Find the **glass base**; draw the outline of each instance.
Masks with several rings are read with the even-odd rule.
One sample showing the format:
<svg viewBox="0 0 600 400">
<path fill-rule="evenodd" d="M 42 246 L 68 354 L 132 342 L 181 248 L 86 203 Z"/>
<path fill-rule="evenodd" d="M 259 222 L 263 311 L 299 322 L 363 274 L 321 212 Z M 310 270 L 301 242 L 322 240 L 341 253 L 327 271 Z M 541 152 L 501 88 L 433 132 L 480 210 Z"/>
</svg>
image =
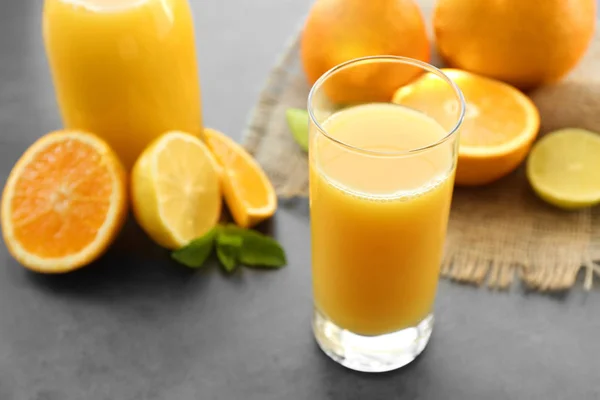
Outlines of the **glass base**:
<svg viewBox="0 0 600 400">
<path fill-rule="evenodd" d="M 429 315 L 416 326 L 391 333 L 377 336 L 363 336 L 355 334 L 336 325 L 315 309 L 313 319 L 313 331 L 319 347 L 333 360 L 350 369 L 363 372 L 384 372 L 398 369 L 412 362 L 424 349 L 429 341 L 433 326 L 433 314 Z"/>
</svg>

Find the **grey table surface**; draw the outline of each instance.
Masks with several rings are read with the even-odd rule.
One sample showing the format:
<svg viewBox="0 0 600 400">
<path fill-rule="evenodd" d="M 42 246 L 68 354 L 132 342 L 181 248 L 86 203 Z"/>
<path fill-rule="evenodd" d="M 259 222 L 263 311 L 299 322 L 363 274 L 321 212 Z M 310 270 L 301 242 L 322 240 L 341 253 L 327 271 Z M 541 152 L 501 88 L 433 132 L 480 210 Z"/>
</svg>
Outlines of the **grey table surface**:
<svg viewBox="0 0 600 400">
<path fill-rule="evenodd" d="M 360 374 L 344 369 L 326 358 L 315 345 L 310 332 L 311 304 L 309 222 L 306 202 L 299 201 L 284 205 L 265 229 L 271 229 L 289 252 L 290 266 L 276 272 L 246 271 L 230 278 L 212 268 L 194 274 L 170 262 L 166 252 L 156 247 L 130 222 L 114 248 L 96 264 L 67 276 L 41 276 L 27 272 L 11 259 L 4 246 L 0 244 L 0 400 L 146 400 L 404 399 L 600 399 L 600 293 L 575 289 L 562 296 L 548 296 L 517 290 L 510 293 L 497 293 L 442 281 L 436 306 L 437 324 L 430 347 L 415 363 L 400 371 L 379 375 Z M 194 0 L 205 117 L 206 123 L 239 138 L 249 112 L 278 53 L 310 5 L 309 0 Z M 40 135 L 60 126 L 40 33 L 41 0 L 12 0 L 4 2 L 0 16 L 0 180 L 2 184 L 21 152 Z"/>
</svg>

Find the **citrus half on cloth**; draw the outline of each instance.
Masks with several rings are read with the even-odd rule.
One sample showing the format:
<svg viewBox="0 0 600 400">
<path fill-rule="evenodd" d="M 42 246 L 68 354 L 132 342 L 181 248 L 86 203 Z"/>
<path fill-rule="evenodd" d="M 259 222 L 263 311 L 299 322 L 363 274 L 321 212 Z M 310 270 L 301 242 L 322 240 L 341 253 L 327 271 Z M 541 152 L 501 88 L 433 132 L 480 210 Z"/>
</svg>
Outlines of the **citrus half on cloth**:
<svg viewBox="0 0 600 400">
<path fill-rule="evenodd" d="M 455 184 L 469 186 L 484 185 L 503 177 L 518 167 L 525 159 L 531 146 L 537 135 L 540 121 L 537 109 L 531 100 L 516 88 L 499 81 L 456 69 L 441 69 L 462 90 L 466 104 L 466 110 L 464 120 L 460 130 L 460 141 Z M 427 73 L 410 84 L 400 88 L 394 96 L 393 102 L 426 112 L 439 121 L 448 120 L 450 114 L 454 109 L 456 102 L 455 98 L 449 98 L 447 87 L 437 76 Z"/>
<path fill-rule="evenodd" d="M 528 179 L 534 190 L 540 198 L 551 204 L 564 209 L 575 209 L 600 204 L 600 134 L 581 129 L 565 128 L 545 135 L 534 145 L 528 158 L 526 171 Z"/>
</svg>

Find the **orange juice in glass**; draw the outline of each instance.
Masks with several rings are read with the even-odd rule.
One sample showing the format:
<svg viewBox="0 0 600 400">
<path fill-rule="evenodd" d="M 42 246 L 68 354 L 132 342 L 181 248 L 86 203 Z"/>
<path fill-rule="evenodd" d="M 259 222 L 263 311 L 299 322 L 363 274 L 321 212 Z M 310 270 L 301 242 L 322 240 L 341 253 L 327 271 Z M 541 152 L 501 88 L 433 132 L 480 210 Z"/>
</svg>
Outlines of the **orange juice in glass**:
<svg viewBox="0 0 600 400">
<path fill-rule="evenodd" d="M 116 151 L 127 167 L 131 167 L 145 146 L 156 137 L 169 130 L 181 130 L 197 135 L 202 133 L 201 104 L 192 15 L 187 0 L 45 0 L 43 22 L 45 44 L 61 114 L 65 128 L 79 129 L 95 133 L 107 140 Z"/>
<path fill-rule="evenodd" d="M 381 372 L 399 368 L 415 359 L 426 346 L 432 331 L 433 309 L 452 195 L 458 145 L 458 130 L 464 114 L 464 103 L 461 92 L 441 71 L 423 62 L 399 57 L 382 56 L 353 60 L 330 70 L 314 85 L 309 96 L 310 132 L 309 151 L 313 289 L 315 311 L 313 329 L 317 342 L 326 354 L 346 367 L 360 371 Z M 364 103 L 336 104 L 329 99 L 328 90 L 334 88 L 339 92 L 346 84 L 349 91 L 368 93 L 369 79 L 379 68 L 413 70 L 413 77 L 425 72 L 437 87 L 429 99 L 426 94 L 418 94 L 419 101 L 411 107 L 391 103 L 370 102 L 367 95 Z"/>
</svg>

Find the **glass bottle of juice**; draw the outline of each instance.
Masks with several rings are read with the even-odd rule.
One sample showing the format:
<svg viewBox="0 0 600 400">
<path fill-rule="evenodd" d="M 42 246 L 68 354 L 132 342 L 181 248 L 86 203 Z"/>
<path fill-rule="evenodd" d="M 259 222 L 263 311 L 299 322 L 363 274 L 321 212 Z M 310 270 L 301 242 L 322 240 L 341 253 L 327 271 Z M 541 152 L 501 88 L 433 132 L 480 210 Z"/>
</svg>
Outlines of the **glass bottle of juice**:
<svg viewBox="0 0 600 400">
<path fill-rule="evenodd" d="M 45 0 L 43 20 L 43 29 L 45 44 L 61 114 L 65 128 L 89 131 L 103 137 L 116 151 L 126 166 L 130 168 L 146 145 L 159 135 L 170 130 L 181 130 L 200 136 L 202 132 L 201 103 L 192 14 L 187 0 Z"/>
</svg>

